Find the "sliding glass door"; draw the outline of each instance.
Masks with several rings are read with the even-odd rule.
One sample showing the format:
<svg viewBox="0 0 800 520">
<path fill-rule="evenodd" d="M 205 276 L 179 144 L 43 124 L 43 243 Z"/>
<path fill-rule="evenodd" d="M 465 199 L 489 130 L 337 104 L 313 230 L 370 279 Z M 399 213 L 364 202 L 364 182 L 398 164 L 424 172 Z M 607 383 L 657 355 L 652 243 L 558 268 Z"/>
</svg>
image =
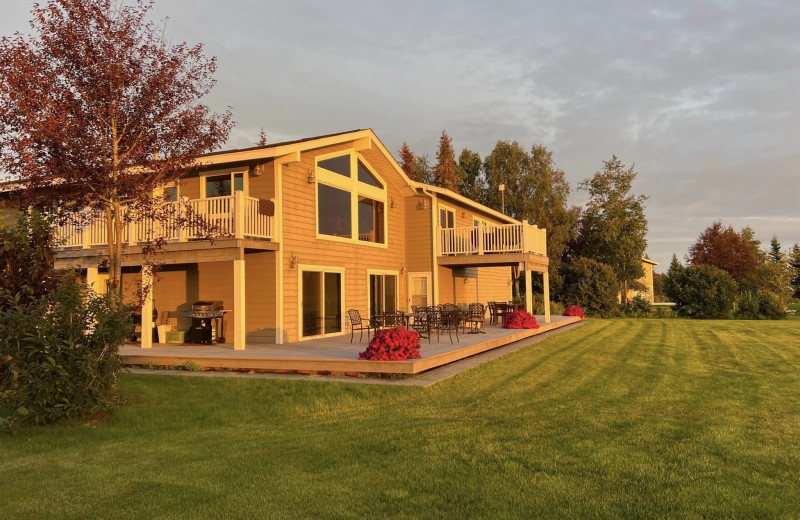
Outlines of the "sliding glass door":
<svg viewBox="0 0 800 520">
<path fill-rule="evenodd" d="M 388 311 L 393 311 L 397 309 L 397 274 L 369 274 L 369 301 L 370 317 Z"/>
<path fill-rule="evenodd" d="M 322 269 L 318 270 L 304 269 L 301 273 L 301 323 L 302 337 L 307 338 L 342 333 L 343 284 L 343 273 Z"/>
</svg>

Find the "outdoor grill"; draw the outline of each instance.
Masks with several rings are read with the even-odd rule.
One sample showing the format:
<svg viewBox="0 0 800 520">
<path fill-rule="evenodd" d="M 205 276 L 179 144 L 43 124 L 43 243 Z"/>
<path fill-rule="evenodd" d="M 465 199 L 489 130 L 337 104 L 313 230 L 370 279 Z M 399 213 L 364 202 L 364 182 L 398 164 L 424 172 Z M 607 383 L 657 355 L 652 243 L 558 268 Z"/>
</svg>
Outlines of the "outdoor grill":
<svg viewBox="0 0 800 520">
<path fill-rule="evenodd" d="M 197 301 L 192 306 L 192 310 L 184 313 L 185 317 L 192 318 L 192 324 L 187 335 L 187 342 L 212 344 L 215 340 L 219 343 L 224 343 L 225 339 L 224 334 L 224 316 L 228 311 L 223 309 L 223 302 L 218 300 L 216 301 Z"/>
</svg>

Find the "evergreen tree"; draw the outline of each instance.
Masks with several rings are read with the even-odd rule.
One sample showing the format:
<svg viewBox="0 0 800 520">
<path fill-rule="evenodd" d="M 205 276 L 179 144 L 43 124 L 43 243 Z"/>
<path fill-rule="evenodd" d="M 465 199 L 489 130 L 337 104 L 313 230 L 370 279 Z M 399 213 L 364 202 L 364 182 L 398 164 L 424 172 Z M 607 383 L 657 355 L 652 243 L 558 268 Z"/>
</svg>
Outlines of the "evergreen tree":
<svg viewBox="0 0 800 520">
<path fill-rule="evenodd" d="M 436 155 L 437 159 L 437 163 L 434 169 L 434 184 L 458 193 L 457 185 L 461 184 L 457 176 L 457 169 L 452 144 L 452 140 L 443 129 L 439 142 L 439 147 Z"/>
<path fill-rule="evenodd" d="M 420 179 L 415 177 L 417 172 L 415 166 L 415 157 L 406 142 L 404 142 L 399 152 L 399 164 L 408 177 L 418 182 Z"/>
<path fill-rule="evenodd" d="M 791 274 L 791 284 L 793 291 L 793 298 L 800 298 L 800 245 L 795 243 L 788 253 L 788 264 Z"/>
<path fill-rule="evenodd" d="M 673 254 L 669 269 L 663 279 L 663 290 L 664 294 L 670 301 L 675 302 L 680 299 L 681 279 L 685 269 L 678 259 L 676 254 Z"/>
<path fill-rule="evenodd" d="M 773 235 L 770 242 L 770 249 L 768 253 L 768 259 L 773 263 L 778 263 L 782 261 L 785 255 L 781 251 L 781 245 L 776 235 Z"/>
<path fill-rule="evenodd" d="M 259 138 L 256 144 L 259 146 L 266 146 L 267 144 L 267 135 L 265 131 L 263 126 L 262 126 L 259 133 Z"/>
<path fill-rule="evenodd" d="M 582 182 L 580 188 L 589 192 L 590 199 L 582 216 L 582 229 L 586 244 L 583 252 L 586 256 L 607 264 L 612 268 L 618 280 L 621 301 L 625 301 L 629 286 L 643 276 L 642 259 L 646 248 L 647 220 L 644 213 L 644 207 L 647 197 L 642 195 L 631 195 L 630 190 L 637 174 L 632 164 L 628 169 L 615 155 L 609 160 L 604 162 L 604 167 L 591 178 Z"/>
</svg>

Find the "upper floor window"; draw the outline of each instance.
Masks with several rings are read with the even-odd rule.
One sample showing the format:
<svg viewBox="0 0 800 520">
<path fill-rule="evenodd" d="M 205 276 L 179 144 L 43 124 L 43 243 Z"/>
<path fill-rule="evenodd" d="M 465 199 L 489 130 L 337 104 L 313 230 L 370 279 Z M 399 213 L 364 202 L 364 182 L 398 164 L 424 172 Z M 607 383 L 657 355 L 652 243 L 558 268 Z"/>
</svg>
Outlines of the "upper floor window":
<svg viewBox="0 0 800 520">
<path fill-rule="evenodd" d="M 317 160 L 317 234 L 341 239 L 380 244 L 386 244 L 386 221 L 385 204 L 387 199 L 385 184 L 371 167 L 354 153 L 325 156 Z"/>
<path fill-rule="evenodd" d="M 244 172 L 233 172 L 217 175 L 208 175 L 203 177 L 204 186 L 206 198 L 231 196 L 236 191 L 245 191 L 245 177 Z"/>
</svg>

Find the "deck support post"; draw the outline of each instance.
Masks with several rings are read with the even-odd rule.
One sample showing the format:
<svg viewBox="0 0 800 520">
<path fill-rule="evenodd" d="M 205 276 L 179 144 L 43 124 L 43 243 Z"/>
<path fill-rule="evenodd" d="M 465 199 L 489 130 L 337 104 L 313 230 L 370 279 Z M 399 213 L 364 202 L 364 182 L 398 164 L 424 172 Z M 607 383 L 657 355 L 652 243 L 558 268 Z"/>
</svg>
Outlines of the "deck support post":
<svg viewBox="0 0 800 520">
<path fill-rule="evenodd" d="M 86 274 L 86 283 L 90 289 L 97 293 L 98 291 L 97 284 L 99 277 L 99 271 L 98 267 L 88 267 Z"/>
<path fill-rule="evenodd" d="M 245 290 L 245 260 L 241 259 L 233 260 L 234 281 L 234 304 L 233 309 L 234 313 L 233 326 L 233 341 L 235 350 L 245 350 L 246 340 L 246 326 L 245 317 L 246 313 Z"/>
<path fill-rule="evenodd" d="M 141 322 L 141 348 L 152 348 L 153 322 L 152 314 L 153 312 L 153 298 L 154 286 L 151 266 L 145 265 L 142 268 L 141 280 L 143 295 Z"/>
<path fill-rule="evenodd" d="M 526 261 L 524 270 L 525 278 L 525 297 L 526 311 L 533 314 L 533 303 L 532 280 L 532 272 L 529 268 L 528 264 Z"/>
<path fill-rule="evenodd" d="M 550 303 L 549 278 L 549 274 L 547 268 L 542 272 L 543 280 L 543 292 L 545 320 L 545 323 L 551 323 Z"/>
</svg>

